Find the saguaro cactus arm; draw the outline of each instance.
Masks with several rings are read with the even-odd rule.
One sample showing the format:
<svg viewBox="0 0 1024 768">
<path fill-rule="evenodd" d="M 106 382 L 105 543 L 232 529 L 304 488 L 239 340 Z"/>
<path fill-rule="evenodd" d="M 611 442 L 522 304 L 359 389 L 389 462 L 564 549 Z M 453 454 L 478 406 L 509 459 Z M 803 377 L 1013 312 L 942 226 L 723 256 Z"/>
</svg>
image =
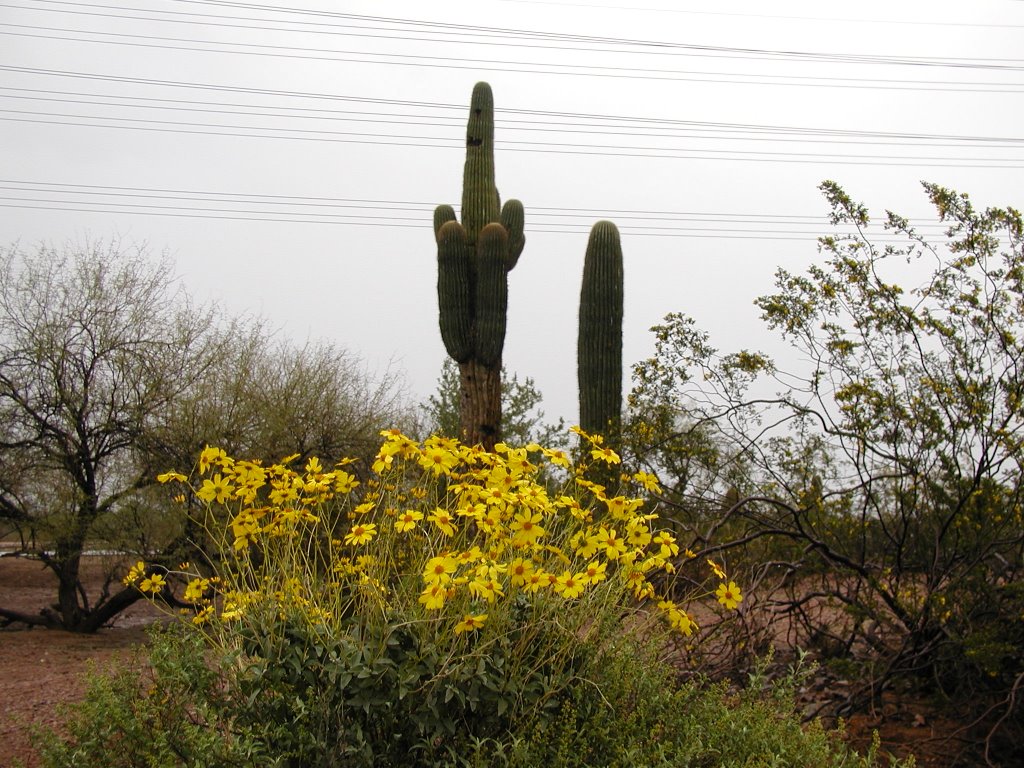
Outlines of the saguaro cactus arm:
<svg viewBox="0 0 1024 768">
<path fill-rule="evenodd" d="M 436 207 L 434 213 L 434 222 L 433 224 L 436 241 L 439 237 L 440 231 L 445 223 L 457 221 L 456 213 L 451 205 L 443 204 Z"/>
<path fill-rule="evenodd" d="M 476 359 L 486 366 L 500 369 L 502 352 L 506 330 L 507 308 L 507 272 L 508 236 L 504 227 L 497 223 L 491 223 L 484 227 L 480 234 L 477 246 L 476 315 Z"/>
<path fill-rule="evenodd" d="M 439 323 L 442 339 L 449 355 L 460 364 L 472 358 L 474 345 L 473 336 L 473 266 L 471 262 L 471 254 L 463 227 L 457 221 L 448 221 L 440 227 L 437 235 L 438 255 L 438 284 Z"/>
<path fill-rule="evenodd" d="M 513 199 L 507 201 L 501 210 L 500 220 L 508 235 L 508 254 L 506 260 L 506 268 L 509 272 L 514 268 L 525 245 L 524 226 L 525 213 L 522 203 L 518 200 Z"/>
</svg>

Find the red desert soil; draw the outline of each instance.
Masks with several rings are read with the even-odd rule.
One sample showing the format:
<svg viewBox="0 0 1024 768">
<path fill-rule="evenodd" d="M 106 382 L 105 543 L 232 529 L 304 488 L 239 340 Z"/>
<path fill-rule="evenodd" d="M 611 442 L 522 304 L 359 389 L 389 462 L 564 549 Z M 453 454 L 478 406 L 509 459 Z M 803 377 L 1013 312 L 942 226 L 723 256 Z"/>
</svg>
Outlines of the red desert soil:
<svg viewBox="0 0 1024 768">
<path fill-rule="evenodd" d="M 0 632 L 0 768 L 11 767 L 18 758 L 29 768 L 40 766 L 29 739 L 29 724 L 55 726 L 60 722 L 56 706 L 81 699 L 85 690 L 84 676 L 91 663 L 103 671 L 133 660 L 133 649 L 146 641 L 145 627 L 165 615 L 145 601 L 140 601 L 116 618 L 114 625 L 90 636 L 38 628 L 29 630 L 12 625 Z M 916 753 L 920 768 L 945 768 L 969 764 L 952 760 L 942 738 L 953 730 L 949 721 L 935 720 L 910 701 L 888 703 L 884 711 L 871 715 L 854 715 L 846 725 L 850 738 L 861 749 L 870 743 L 872 730 L 878 730 L 882 740 L 882 752 Z M 0 557 L 0 606 L 34 613 L 54 600 L 55 578 L 37 562 L 15 557 Z M 97 590 L 103 567 L 98 557 L 85 564 L 87 583 Z"/>
<path fill-rule="evenodd" d="M 57 705 L 81 699 L 85 690 L 84 676 L 91 662 L 101 671 L 133 659 L 132 649 L 146 641 L 145 627 L 163 615 L 147 602 L 141 600 L 117 617 L 113 626 L 90 635 L 12 625 L 0 633 L 0 766 L 11 766 L 19 758 L 29 768 L 39 765 L 29 739 L 29 724 L 54 726 L 59 724 Z M 15 557 L 0 557 L 0 603 L 3 607 L 33 613 L 54 601 L 56 579 L 37 562 Z M 87 581 L 98 589 L 102 572 L 100 562 L 92 561 L 85 566 Z"/>
</svg>

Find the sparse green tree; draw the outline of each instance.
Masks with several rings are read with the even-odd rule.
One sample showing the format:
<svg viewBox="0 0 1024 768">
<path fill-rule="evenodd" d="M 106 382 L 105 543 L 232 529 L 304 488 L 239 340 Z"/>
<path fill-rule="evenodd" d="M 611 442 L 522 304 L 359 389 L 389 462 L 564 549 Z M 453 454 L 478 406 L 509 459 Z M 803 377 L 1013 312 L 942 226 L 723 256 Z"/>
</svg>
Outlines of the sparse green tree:
<svg viewBox="0 0 1024 768">
<path fill-rule="evenodd" d="M 932 686 L 990 728 L 988 745 L 1019 743 L 1024 669 L 1024 482 L 1024 243 L 1021 214 L 1012 208 L 977 210 L 966 196 L 929 183 L 924 188 L 947 231 L 939 244 L 926 239 L 903 217 L 887 212 L 882 245 L 867 210 L 833 182 L 822 184 L 836 233 L 819 239 L 825 261 L 801 275 L 779 269 L 774 293 L 756 300 L 767 324 L 791 343 L 806 367 L 781 372 L 766 356 L 750 352 L 720 355 L 684 316 L 673 315 L 655 329 L 659 353 L 636 367 L 631 431 L 641 456 L 662 470 L 670 501 L 682 509 L 695 504 L 714 516 L 701 544 L 722 552 L 771 541 L 805 639 L 827 655 L 867 654 L 858 668 L 867 677 L 863 695 L 876 697 L 894 676 Z M 811 594 L 845 607 L 845 618 L 811 610 Z"/>
<path fill-rule="evenodd" d="M 195 307 L 175 282 L 170 261 L 148 259 L 143 249 L 96 242 L 59 250 L 46 246 L 28 254 L 15 245 L 0 251 L 0 534 L 16 536 L 23 553 L 39 560 L 56 575 L 56 603 L 33 615 L 0 605 L 0 619 L 87 632 L 98 629 L 141 596 L 137 590 L 118 586 L 126 558 L 142 559 L 156 571 L 173 566 L 192 550 L 183 507 L 154 486 L 158 474 L 172 467 L 192 465 L 206 443 L 222 445 L 242 455 L 318 454 L 327 458 L 369 452 L 378 432 L 399 417 L 399 392 L 392 377 L 375 384 L 355 358 L 329 344 L 299 348 L 275 341 L 262 324 L 223 320 L 214 309 Z M 105 551 L 106 580 L 98 594 L 89 594 L 82 577 L 83 552 Z"/>
</svg>

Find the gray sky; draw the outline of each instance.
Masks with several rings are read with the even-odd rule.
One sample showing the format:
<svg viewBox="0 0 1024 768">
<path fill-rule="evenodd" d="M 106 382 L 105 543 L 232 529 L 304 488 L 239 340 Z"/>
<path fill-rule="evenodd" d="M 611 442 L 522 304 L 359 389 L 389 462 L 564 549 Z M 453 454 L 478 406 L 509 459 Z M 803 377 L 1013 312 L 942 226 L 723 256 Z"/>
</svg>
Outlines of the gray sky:
<svg viewBox="0 0 1024 768">
<path fill-rule="evenodd" d="M 548 416 L 576 417 L 576 315 L 587 230 L 601 217 L 616 221 L 623 234 L 626 277 L 625 363 L 651 354 L 651 326 L 672 310 L 692 314 L 722 350 L 768 345 L 751 300 L 770 290 L 777 266 L 799 269 L 817 258 L 815 236 L 827 231 L 818 183 L 831 177 L 879 215 L 886 207 L 915 218 L 930 213 L 918 182 L 933 181 L 970 193 L 978 205 L 1024 205 L 1017 181 L 1024 166 L 1024 35 L 1024 1 L 820 3 L 803 0 L 717 4 L 663 0 L 580 2 L 497 0 L 440 3 L 296 0 L 283 4 L 178 0 L 0 0 L 0 243 L 118 236 L 170 252 L 186 285 L 198 299 L 219 301 L 229 312 L 260 314 L 295 340 L 328 338 L 362 355 L 373 369 L 399 368 L 418 399 L 431 393 L 445 353 L 437 329 L 432 207 L 460 201 L 464 128 L 470 91 L 478 79 L 492 83 L 496 104 L 497 181 L 503 199 L 520 198 L 526 207 L 527 246 L 511 278 L 506 367 L 537 380 Z"/>
</svg>

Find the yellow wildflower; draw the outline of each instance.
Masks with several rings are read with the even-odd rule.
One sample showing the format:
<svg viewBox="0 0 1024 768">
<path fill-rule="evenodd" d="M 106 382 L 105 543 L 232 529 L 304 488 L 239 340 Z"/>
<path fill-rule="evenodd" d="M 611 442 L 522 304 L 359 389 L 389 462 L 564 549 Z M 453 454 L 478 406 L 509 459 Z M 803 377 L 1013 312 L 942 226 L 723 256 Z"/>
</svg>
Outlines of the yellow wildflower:
<svg viewBox="0 0 1024 768">
<path fill-rule="evenodd" d="M 550 585 L 552 576 L 540 568 L 537 568 L 529 573 L 525 578 L 524 589 L 529 592 L 534 593 Z"/>
<path fill-rule="evenodd" d="M 212 447 L 207 445 L 200 454 L 199 468 L 200 474 L 205 474 L 211 464 L 225 463 L 229 460 L 223 449 Z"/>
<path fill-rule="evenodd" d="M 492 603 L 499 597 L 504 597 L 504 590 L 502 584 L 494 578 L 488 577 L 482 578 L 478 576 L 469 582 L 468 586 L 470 593 L 476 597 Z"/>
<path fill-rule="evenodd" d="M 619 519 L 625 519 L 642 506 L 643 502 L 641 499 L 628 499 L 623 496 L 617 496 L 612 498 L 607 498 L 605 502 L 612 517 Z"/>
<path fill-rule="evenodd" d="M 230 523 L 234 537 L 233 547 L 237 550 L 241 550 L 248 546 L 248 544 L 256 540 L 256 535 L 260 530 L 260 525 L 252 510 L 246 510 L 233 518 Z"/>
<path fill-rule="evenodd" d="M 598 535 L 588 536 L 585 531 L 578 531 L 570 540 L 570 545 L 574 547 L 576 553 L 580 558 L 587 559 L 591 558 L 598 552 L 599 544 Z"/>
<path fill-rule="evenodd" d="M 469 549 L 459 552 L 456 557 L 458 561 L 463 564 L 467 564 L 475 562 L 485 557 L 478 546 L 474 545 Z"/>
<path fill-rule="evenodd" d="M 640 548 L 644 547 L 652 541 L 652 536 L 646 524 L 642 523 L 636 524 L 632 524 L 627 527 L 626 536 L 626 541 L 630 546 Z"/>
<path fill-rule="evenodd" d="M 511 563 L 509 567 L 509 572 L 512 586 L 525 586 L 534 569 L 534 563 L 528 559 L 516 558 Z"/>
<path fill-rule="evenodd" d="M 339 470 L 334 473 L 334 489 L 336 493 L 343 494 L 347 494 L 356 488 L 360 484 L 355 476 L 343 470 Z"/>
<path fill-rule="evenodd" d="M 218 473 L 211 479 L 204 480 L 203 487 L 198 491 L 197 495 L 200 499 L 209 503 L 225 504 L 233 495 L 234 489 L 231 484 Z"/>
<path fill-rule="evenodd" d="M 146 567 L 143 561 L 139 560 L 134 566 L 133 565 L 122 582 L 127 586 L 129 586 L 133 584 L 141 578 L 145 571 Z"/>
<path fill-rule="evenodd" d="M 154 595 L 158 594 L 166 584 L 165 576 L 159 574 L 154 574 L 142 580 L 139 586 L 139 590 L 145 593 L 150 593 Z"/>
<path fill-rule="evenodd" d="M 669 623 L 672 627 L 687 636 L 691 635 L 698 626 L 686 612 L 681 610 L 673 603 L 667 600 L 663 600 L 658 603 L 658 608 L 664 612 Z"/>
<path fill-rule="evenodd" d="M 446 587 L 439 583 L 428 584 L 421 594 L 419 601 L 424 604 L 426 610 L 440 610 L 448 596 L 448 591 Z"/>
<path fill-rule="evenodd" d="M 207 606 L 197 613 L 192 619 L 192 624 L 199 626 L 207 622 L 213 614 L 213 606 Z"/>
<path fill-rule="evenodd" d="M 619 455 L 613 450 L 606 446 L 595 446 L 591 451 L 591 456 L 596 460 L 602 461 L 609 465 L 618 465 L 621 461 Z"/>
<path fill-rule="evenodd" d="M 583 592 L 586 585 L 586 576 L 581 573 L 573 574 L 568 570 L 556 578 L 553 584 L 554 591 L 566 599 L 572 599 L 580 596 Z"/>
<path fill-rule="evenodd" d="M 632 479 L 650 493 L 657 493 L 661 491 L 659 482 L 656 476 L 652 474 L 640 471 L 633 474 Z"/>
<path fill-rule="evenodd" d="M 435 476 L 448 475 L 459 464 L 459 457 L 448 448 L 446 443 L 442 443 L 440 438 L 430 437 L 424 444 L 424 448 L 418 460 L 420 466 L 433 472 Z"/>
<path fill-rule="evenodd" d="M 368 543 L 377 533 L 375 523 L 361 523 L 353 526 L 343 539 L 345 543 L 351 545 L 362 545 Z"/>
<path fill-rule="evenodd" d="M 486 613 L 474 615 L 467 615 L 454 627 L 454 633 L 457 634 L 479 630 L 482 627 L 488 616 Z"/>
<path fill-rule="evenodd" d="M 183 598 L 184 602 L 196 603 L 203 599 L 210 587 L 210 583 L 209 579 L 201 578 L 196 578 L 189 582 L 184 593 Z"/>
<path fill-rule="evenodd" d="M 423 514 L 415 510 L 408 510 L 398 515 L 394 524 L 395 530 L 401 533 L 411 531 L 416 527 L 416 523 L 423 519 Z"/>
<path fill-rule="evenodd" d="M 591 561 L 582 573 L 587 584 L 596 584 L 606 579 L 606 573 L 607 563 L 599 563 L 596 561 Z"/>
<path fill-rule="evenodd" d="M 596 543 L 599 549 L 603 550 L 606 557 L 610 560 L 615 560 L 625 553 L 626 549 L 626 545 L 624 541 L 618 538 L 618 535 L 614 528 L 609 529 L 601 526 L 596 537 Z"/>
<path fill-rule="evenodd" d="M 566 452 L 558 449 L 543 449 L 543 453 L 552 465 L 564 468 L 569 468 L 571 465 L 571 460 Z"/>
<path fill-rule="evenodd" d="M 662 557 L 667 558 L 679 554 L 679 547 L 674 538 L 671 534 L 665 531 L 661 531 L 653 537 L 653 543 L 660 547 L 660 553 Z"/>
<path fill-rule="evenodd" d="M 734 582 L 730 581 L 727 586 L 726 582 L 721 583 L 716 591 L 716 595 L 720 603 L 730 610 L 734 610 L 743 599 L 742 595 L 739 588 Z"/>
<path fill-rule="evenodd" d="M 571 496 L 563 495 L 555 502 L 557 506 L 567 509 L 572 516 L 580 520 L 590 520 L 590 511 L 583 508 L 579 501 Z"/>
<path fill-rule="evenodd" d="M 510 527 L 513 533 L 513 545 L 518 546 L 528 546 L 534 543 L 545 534 L 545 529 L 539 524 L 543 520 L 541 513 L 532 513 L 527 510 L 516 515 Z"/>
<path fill-rule="evenodd" d="M 448 582 L 458 566 L 458 561 L 453 557 L 449 555 L 442 555 L 431 558 L 426 564 L 424 568 L 423 575 L 424 581 L 429 584 L 439 583 L 439 584 Z"/>
<path fill-rule="evenodd" d="M 454 519 L 450 512 L 441 508 L 437 508 L 426 517 L 431 522 L 446 536 L 454 536 L 455 532 L 454 523 Z"/>
</svg>

